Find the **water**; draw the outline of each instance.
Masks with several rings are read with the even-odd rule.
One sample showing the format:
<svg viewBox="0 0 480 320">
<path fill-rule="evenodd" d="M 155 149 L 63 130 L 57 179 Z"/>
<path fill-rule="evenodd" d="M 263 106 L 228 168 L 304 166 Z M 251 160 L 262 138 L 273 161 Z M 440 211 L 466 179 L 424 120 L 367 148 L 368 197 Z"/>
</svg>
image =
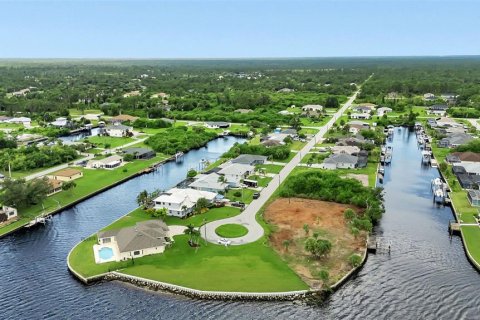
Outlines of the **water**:
<svg viewBox="0 0 480 320">
<path fill-rule="evenodd" d="M 73 134 L 66 136 L 59 137 L 59 139 L 65 142 L 75 142 L 81 140 L 82 140 L 87 137 L 93 136 L 97 136 L 99 134 L 100 130 L 100 128 L 92 128 L 91 130 L 87 131 L 83 131 Z"/>
<path fill-rule="evenodd" d="M 108 247 L 102 247 L 98 252 L 98 256 L 99 254 L 100 259 L 104 260 L 108 260 L 112 258 L 114 254 L 113 251 L 113 249 Z"/>
<path fill-rule="evenodd" d="M 41 318 L 64 319 L 130 319 L 134 318 L 153 319 L 418 319 L 478 319 L 480 302 L 480 276 L 467 261 L 459 238 L 450 239 L 447 230 L 448 221 L 452 219 L 451 209 L 433 206 L 430 190 L 430 180 L 438 175 L 437 170 L 421 167 L 421 155 L 416 145 L 415 134 L 395 131 L 393 146 L 394 154 L 391 166 L 387 168 L 385 176 L 385 198 L 387 211 L 377 231 L 393 244 L 391 255 L 370 255 L 366 264 L 359 274 L 319 306 L 309 306 L 287 302 L 236 302 L 202 301 L 164 293 L 146 291 L 118 282 L 99 283 L 91 286 L 85 286 L 77 281 L 68 273 L 65 263 L 67 253 L 81 238 L 89 235 L 135 207 L 135 195 L 143 189 L 165 188 L 174 184 L 186 175 L 188 168 L 197 166 L 200 159 L 208 157 L 215 158 L 231 144 L 233 140 L 218 140 L 209 144 L 209 149 L 187 154 L 184 165 L 169 164 L 169 169 L 132 180 L 80 204 L 60 215 L 55 216 L 51 225 L 32 231 L 18 233 L 0 240 L 0 319 L 37 319 Z"/>
</svg>

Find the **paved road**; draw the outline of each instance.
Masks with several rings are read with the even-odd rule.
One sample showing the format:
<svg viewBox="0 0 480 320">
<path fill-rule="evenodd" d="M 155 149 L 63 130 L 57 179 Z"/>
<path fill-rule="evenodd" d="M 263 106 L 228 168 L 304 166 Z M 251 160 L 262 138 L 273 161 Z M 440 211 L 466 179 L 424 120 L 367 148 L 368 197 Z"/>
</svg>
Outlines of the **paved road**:
<svg viewBox="0 0 480 320">
<path fill-rule="evenodd" d="M 477 121 L 477 119 L 467 119 L 470 123 L 473 126 L 478 130 L 480 130 L 480 125 Z"/>
<path fill-rule="evenodd" d="M 46 175 L 68 167 L 68 163 L 67 163 L 52 167 L 39 172 L 29 175 L 24 178 L 27 180 L 31 180 L 37 178 L 42 177 Z M 92 154 L 87 154 L 89 155 L 80 159 L 76 159 L 75 162 L 79 162 L 92 159 L 95 156 Z"/>
<path fill-rule="evenodd" d="M 226 224 L 241 224 L 248 228 L 248 232 L 245 236 L 238 238 L 230 239 L 232 245 L 240 245 L 253 242 L 261 238 L 264 233 L 262 226 L 256 220 L 256 215 L 279 186 L 291 172 L 300 162 L 301 160 L 315 145 L 326 134 L 328 130 L 337 120 L 350 106 L 356 98 L 360 90 L 358 89 L 341 108 L 337 111 L 326 125 L 320 128 L 319 132 L 305 145 L 289 163 L 287 163 L 277 176 L 271 181 L 267 187 L 263 189 L 259 198 L 251 202 L 239 216 L 210 222 L 200 228 L 201 234 L 207 241 L 215 243 L 220 238 L 215 233 L 215 229 L 220 226 Z"/>
</svg>

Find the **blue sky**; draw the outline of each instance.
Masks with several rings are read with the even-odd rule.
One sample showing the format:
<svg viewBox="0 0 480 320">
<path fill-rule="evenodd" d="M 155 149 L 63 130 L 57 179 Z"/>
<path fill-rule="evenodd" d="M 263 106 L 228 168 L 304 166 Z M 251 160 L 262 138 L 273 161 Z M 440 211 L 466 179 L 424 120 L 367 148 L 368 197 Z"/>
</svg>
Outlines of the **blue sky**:
<svg viewBox="0 0 480 320">
<path fill-rule="evenodd" d="M 185 1 L 115 1 L 111 0 L 97 1 L 6 1 L 0 0 L 0 58 L 216 58 L 239 57 L 309 57 L 364 56 L 447 55 L 480 55 L 480 1 L 404 0 L 361 0 L 275 1 L 271 0 Z"/>
</svg>

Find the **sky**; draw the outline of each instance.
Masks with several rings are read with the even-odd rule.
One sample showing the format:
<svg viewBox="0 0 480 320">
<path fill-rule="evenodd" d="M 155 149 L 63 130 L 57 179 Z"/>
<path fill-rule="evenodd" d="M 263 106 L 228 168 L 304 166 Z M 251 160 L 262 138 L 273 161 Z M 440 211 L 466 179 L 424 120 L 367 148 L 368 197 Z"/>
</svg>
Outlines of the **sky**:
<svg viewBox="0 0 480 320">
<path fill-rule="evenodd" d="M 199 0 L 120 1 L 106 0 L 8 1 L 0 0 L 0 58 L 212 58 L 382 56 L 480 55 L 480 0 L 461 1 L 423 0 L 412 1 L 406 0 L 290 0 L 225 0 L 221 1 Z"/>
</svg>

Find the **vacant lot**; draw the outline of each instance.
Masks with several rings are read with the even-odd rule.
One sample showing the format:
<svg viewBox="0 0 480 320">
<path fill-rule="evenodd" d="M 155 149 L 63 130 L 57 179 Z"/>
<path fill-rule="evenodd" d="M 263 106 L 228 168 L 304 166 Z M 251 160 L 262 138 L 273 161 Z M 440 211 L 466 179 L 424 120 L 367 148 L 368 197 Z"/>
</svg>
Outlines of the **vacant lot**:
<svg viewBox="0 0 480 320">
<path fill-rule="evenodd" d="M 356 239 L 351 233 L 343 217 L 343 213 L 348 206 L 336 203 L 314 200 L 294 198 L 280 198 L 271 203 L 265 210 L 264 218 L 270 224 L 276 226 L 270 237 L 272 246 L 289 264 L 311 288 L 318 288 L 322 286 L 322 282 L 319 278 L 319 271 L 324 270 L 329 272 L 329 284 L 336 282 L 351 269 L 347 258 L 354 253 L 361 254 L 365 247 L 365 235 L 359 235 Z M 332 249 L 329 255 L 317 260 L 304 250 L 305 240 L 315 232 L 319 232 L 320 238 L 327 239 L 332 243 Z M 303 227 L 307 223 L 309 227 L 309 235 L 307 235 Z M 291 242 L 287 249 L 285 245 L 285 240 Z"/>
</svg>

